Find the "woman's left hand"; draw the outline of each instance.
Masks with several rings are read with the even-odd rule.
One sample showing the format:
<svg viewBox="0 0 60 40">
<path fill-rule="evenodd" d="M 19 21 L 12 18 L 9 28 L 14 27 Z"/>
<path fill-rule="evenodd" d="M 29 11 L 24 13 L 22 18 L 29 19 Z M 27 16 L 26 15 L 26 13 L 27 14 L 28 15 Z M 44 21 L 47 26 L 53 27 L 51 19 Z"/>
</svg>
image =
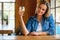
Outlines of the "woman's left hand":
<svg viewBox="0 0 60 40">
<path fill-rule="evenodd" d="M 39 33 L 35 32 L 31 32 L 29 35 L 35 36 L 39 36 Z"/>
<path fill-rule="evenodd" d="M 37 36 L 46 36 L 47 34 L 47 32 L 32 32 L 28 35 Z"/>
</svg>

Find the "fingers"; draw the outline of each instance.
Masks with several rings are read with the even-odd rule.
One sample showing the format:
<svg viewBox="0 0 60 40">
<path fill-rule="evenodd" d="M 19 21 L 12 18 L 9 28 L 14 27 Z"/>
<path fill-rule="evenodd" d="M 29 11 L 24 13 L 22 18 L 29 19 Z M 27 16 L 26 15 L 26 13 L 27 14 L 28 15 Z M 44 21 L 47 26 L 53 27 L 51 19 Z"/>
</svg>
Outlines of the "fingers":
<svg viewBox="0 0 60 40">
<path fill-rule="evenodd" d="M 22 16 L 23 16 L 23 15 L 25 11 L 25 7 L 24 6 L 20 6 L 19 9 L 19 15 Z"/>
</svg>

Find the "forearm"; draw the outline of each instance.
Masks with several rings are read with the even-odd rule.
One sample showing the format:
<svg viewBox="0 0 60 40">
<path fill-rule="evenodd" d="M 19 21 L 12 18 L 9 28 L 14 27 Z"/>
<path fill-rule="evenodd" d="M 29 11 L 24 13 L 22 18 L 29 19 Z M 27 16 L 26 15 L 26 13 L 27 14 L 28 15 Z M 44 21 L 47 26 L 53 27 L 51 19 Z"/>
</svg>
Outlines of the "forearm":
<svg viewBox="0 0 60 40">
<path fill-rule="evenodd" d="M 21 21 L 20 20 L 21 24 L 22 28 L 21 26 L 22 29 L 22 33 L 25 35 L 28 35 L 29 33 L 25 25 L 22 17 L 20 17 Z"/>
<path fill-rule="evenodd" d="M 47 32 L 38 32 L 38 35 L 41 36 L 47 35 Z"/>
</svg>

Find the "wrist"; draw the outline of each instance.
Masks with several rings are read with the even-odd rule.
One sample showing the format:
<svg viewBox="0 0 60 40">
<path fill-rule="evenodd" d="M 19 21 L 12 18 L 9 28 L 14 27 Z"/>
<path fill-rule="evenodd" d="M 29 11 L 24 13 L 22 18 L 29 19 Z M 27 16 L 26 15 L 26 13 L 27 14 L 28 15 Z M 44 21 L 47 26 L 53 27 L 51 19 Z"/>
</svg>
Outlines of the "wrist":
<svg viewBox="0 0 60 40">
<path fill-rule="evenodd" d="M 24 17 L 22 16 L 20 16 L 20 19 Z"/>
</svg>

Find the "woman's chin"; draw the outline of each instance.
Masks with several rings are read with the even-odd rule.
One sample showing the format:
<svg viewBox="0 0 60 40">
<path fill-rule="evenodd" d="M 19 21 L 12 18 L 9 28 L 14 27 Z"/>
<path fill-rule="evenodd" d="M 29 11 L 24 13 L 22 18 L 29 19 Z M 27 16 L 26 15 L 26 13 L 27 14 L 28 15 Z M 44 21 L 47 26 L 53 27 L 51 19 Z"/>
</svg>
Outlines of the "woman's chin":
<svg viewBox="0 0 60 40">
<path fill-rule="evenodd" d="M 42 16 L 42 14 L 38 14 L 38 16 Z"/>
</svg>

